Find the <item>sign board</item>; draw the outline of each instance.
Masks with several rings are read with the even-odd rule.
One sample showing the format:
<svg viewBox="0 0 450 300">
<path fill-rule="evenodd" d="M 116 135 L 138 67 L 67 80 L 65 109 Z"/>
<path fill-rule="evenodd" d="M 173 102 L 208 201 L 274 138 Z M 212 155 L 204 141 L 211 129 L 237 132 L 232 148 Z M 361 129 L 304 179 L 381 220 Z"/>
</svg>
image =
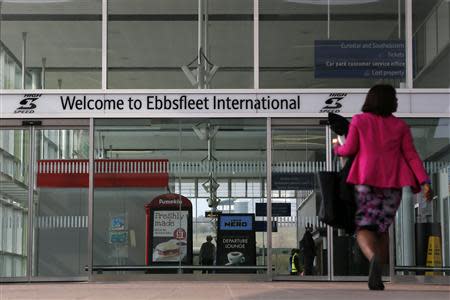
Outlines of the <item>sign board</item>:
<svg viewBox="0 0 450 300">
<path fill-rule="evenodd" d="M 406 57 L 405 52 L 405 42 L 402 40 L 315 40 L 315 78 L 382 78 L 401 79 L 405 78 Z"/>
<path fill-rule="evenodd" d="M 126 246 L 128 243 L 128 236 L 127 215 L 125 214 L 117 214 L 119 215 L 114 215 L 110 217 L 109 233 L 109 243 L 119 247 L 120 246 Z"/>
<path fill-rule="evenodd" d="M 210 117 L 213 112 L 217 117 L 224 116 L 268 117 L 279 116 L 299 116 L 304 113 L 309 114 L 313 113 L 317 114 L 330 112 L 343 113 L 359 113 L 366 96 L 367 91 L 348 92 L 344 90 L 334 92 L 314 92 L 280 93 L 249 92 L 235 93 L 215 93 L 211 91 L 200 93 L 187 92 L 161 93 L 129 93 L 125 94 L 97 92 L 87 93 L 82 92 L 64 93 L 31 94 L 21 93 L 1 93 L 0 109 L 1 119 L 26 119 L 30 121 L 39 118 L 99 118 L 150 117 L 185 117 L 187 112 L 192 117 Z M 422 93 L 398 90 L 397 96 L 399 100 L 398 113 L 427 113 L 446 114 L 450 113 L 449 99 L 450 95 L 447 91 L 430 93 Z M 185 105 L 186 101 L 190 103 L 208 103 L 200 105 Z M 172 104 L 154 106 L 159 102 Z M 214 106 L 214 101 L 222 103 Z"/>
<path fill-rule="evenodd" d="M 272 203 L 272 217 L 276 217 L 291 216 L 291 203 Z M 256 216 L 266 216 L 267 212 L 267 204 L 265 203 L 256 203 L 255 212 L 256 212 Z"/>
<path fill-rule="evenodd" d="M 255 221 L 255 231 L 258 232 L 267 232 L 267 221 Z M 278 232 L 277 222 L 276 221 L 272 221 L 272 232 Z"/>
<path fill-rule="evenodd" d="M 254 214 L 220 214 L 218 217 L 217 252 L 217 265 L 222 266 L 256 266 L 256 250 L 255 227 L 255 218 Z"/>
<path fill-rule="evenodd" d="M 221 212 L 219 211 L 214 212 L 210 211 L 205 211 L 205 218 L 217 218 L 220 213 L 221 215 Z"/>
<path fill-rule="evenodd" d="M 146 210 L 147 239 L 146 244 L 146 261 L 147 265 L 157 264 L 164 265 L 176 264 L 180 262 L 188 265 L 192 264 L 192 204 L 186 197 L 176 194 L 164 194 L 153 199 L 150 203 L 145 206 Z"/>
<path fill-rule="evenodd" d="M 314 190 L 314 173 L 272 173 L 272 190 Z"/>
</svg>

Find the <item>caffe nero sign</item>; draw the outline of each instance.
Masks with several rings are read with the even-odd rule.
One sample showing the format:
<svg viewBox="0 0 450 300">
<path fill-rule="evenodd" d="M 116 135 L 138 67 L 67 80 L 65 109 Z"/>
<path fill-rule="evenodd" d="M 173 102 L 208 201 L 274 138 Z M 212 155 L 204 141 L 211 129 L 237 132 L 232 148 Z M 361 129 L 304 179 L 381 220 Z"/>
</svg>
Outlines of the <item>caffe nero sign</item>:
<svg viewBox="0 0 450 300">
<path fill-rule="evenodd" d="M 236 267 L 243 266 L 256 266 L 256 250 L 255 227 L 255 218 L 254 214 L 220 214 L 218 217 L 217 250 L 217 265 L 222 266 Z"/>
<path fill-rule="evenodd" d="M 219 226 L 220 230 L 242 230 L 247 231 L 252 230 L 252 216 L 248 215 L 222 215 L 220 219 Z"/>
</svg>

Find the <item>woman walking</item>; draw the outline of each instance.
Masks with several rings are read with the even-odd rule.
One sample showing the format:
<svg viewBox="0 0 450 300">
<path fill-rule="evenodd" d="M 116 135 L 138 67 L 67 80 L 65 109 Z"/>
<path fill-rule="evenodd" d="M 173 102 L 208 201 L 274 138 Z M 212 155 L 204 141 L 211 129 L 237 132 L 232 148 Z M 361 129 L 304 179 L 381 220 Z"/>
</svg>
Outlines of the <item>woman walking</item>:
<svg viewBox="0 0 450 300">
<path fill-rule="evenodd" d="M 395 89 L 391 85 L 380 84 L 372 87 L 366 97 L 361 114 L 355 115 L 352 119 L 345 144 L 341 146 L 336 143 L 334 147 L 335 154 L 342 156 L 356 156 L 347 178 L 347 182 L 355 185 L 357 206 L 355 223 L 357 228 L 357 241 L 360 248 L 370 263 L 368 286 L 372 290 L 383 290 L 384 286 L 381 279 L 382 271 L 381 264 L 387 261 L 389 240 L 388 229 L 394 219 L 401 200 L 402 187 L 410 186 L 413 192 L 417 193 L 422 189 L 427 201 L 431 200 L 430 180 L 416 151 L 408 124 L 391 114 L 397 111 L 397 101 Z"/>
</svg>

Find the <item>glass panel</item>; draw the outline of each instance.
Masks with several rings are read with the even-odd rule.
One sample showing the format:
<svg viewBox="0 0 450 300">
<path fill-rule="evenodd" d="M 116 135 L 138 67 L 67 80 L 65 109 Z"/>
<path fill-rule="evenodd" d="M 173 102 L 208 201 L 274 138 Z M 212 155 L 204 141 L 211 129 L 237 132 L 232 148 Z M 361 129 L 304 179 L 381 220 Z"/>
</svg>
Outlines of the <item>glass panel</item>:
<svg viewBox="0 0 450 300">
<path fill-rule="evenodd" d="M 381 80 L 392 84 L 397 87 L 404 81 L 405 67 L 404 37 L 403 30 L 398 31 L 400 2 L 400 15 L 403 17 L 403 1 L 396 0 L 364 1 L 320 0 L 316 1 L 306 0 L 260 0 L 260 66 L 260 86 L 264 88 L 358 88 L 369 87 Z M 330 23 L 328 23 L 328 9 L 330 16 Z"/>
<path fill-rule="evenodd" d="M 101 88 L 101 0 L 82 0 L 78 1 L 3 1 L 0 8 L 1 20 L 0 67 L 0 78 L 1 88 L 21 89 L 22 50 L 23 33 L 26 33 L 26 43 L 27 47 L 26 60 L 26 89 L 97 89 Z"/>
<path fill-rule="evenodd" d="M 29 147 L 30 139 L 28 130 L 0 129 L 0 277 L 23 277 L 27 276 L 26 269 L 28 259 L 27 256 L 27 239 L 28 235 L 27 231 L 28 221 L 28 201 L 29 183 L 28 185 Z"/>
<path fill-rule="evenodd" d="M 411 127 L 415 145 L 420 156 L 425 162 L 425 166 L 432 181 L 432 185 L 436 198 L 431 202 L 426 202 L 421 193 L 413 195 L 409 189 L 404 189 L 403 197 L 396 221 L 396 266 L 401 267 L 450 267 L 450 240 L 449 199 L 450 178 L 449 174 L 450 164 L 450 118 L 441 118 L 439 119 L 410 119 L 406 120 Z M 443 275 L 450 275 L 450 272 L 417 272 L 399 271 L 398 274 L 428 275 L 432 276 Z"/>
<path fill-rule="evenodd" d="M 97 119 L 95 124 L 96 180 L 94 198 L 94 265 L 121 266 L 151 266 L 147 273 L 175 273 L 179 265 L 209 266 L 213 264 L 224 267 L 224 256 L 216 257 L 216 251 L 204 251 L 207 235 L 214 237 L 212 243 L 217 247 L 217 217 L 205 216 L 210 212 L 250 214 L 254 211 L 255 202 L 265 202 L 261 195 L 261 183 L 265 178 L 265 169 L 261 167 L 266 159 L 265 147 L 266 143 L 265 120 L 239 119 L 202 119 L 201 121 L 188 119 L 163 119 L 139 120 L 123 119 L 111 121 Z M 239 260 L 242 264 L 254 266 L 253 257 L 259 266 L 265 265 L 265 232 L 256 234 L 256 248 L 252 249 L 251 255 Z M 184 207 L 172 207 L 157 199 L 170 199 L 186 198 L 192 206 L 192 214 L 186 214 Z M 168 253 L 167 247 L 181 241 L 187 245 L 174 249 L 174 253 Z M 113 226 L 113 220 L 124 219 L 124 225 L 118 229 Z M 162 170 L 151 166 L 158 161 L 165 166 Z M 126 238 L 121 240 L 112 238 L 122 232 Z M 177 236 L 185 226 L 187 236 Z M 157 269 L 161 266 L 173 266 L 170 270 Z M 214 260 L 210 261 L 205 253 L 212 253 Z M 250 272 L 237 268 L 236 272 Z M 202 273 L 201 268 L 193 271 Z M 253 192 L 247 192 L 250 185 Z M 192 221 L 192 232 L 189 225 Z M 186 274 L 192 271 L 183 270 Z M 192 233 L 192 246 L 190 239 Z"/>
<path fill-rule="evenodd" d="M 413 0 L 413 33 L 414 49 L 413 53 L 414 59 L 414 87 L 421 88 L 448 88 L 450 85 L 450 57 L 448 49 L 450 41 L 450 2 L 443 0 Z"/>
<path fill-rule="evenodd" d="M 44 277 L 63 277 L 86 276 L 87 274 L 84 268 L 87 264 L 87 247 L 88 189 L 88 166 L 89 144 L 87 129 L 45 129 L 36 131 L 36 143 L 35 147 L 36 155 L 36 192 L 34 196 L 35 209 L 34 222 L 33 276 Z"/>
<path fill-rule="evenodd" d="M 314 178 L 314 174 L 319 171 L 325 170 L 326 164 L 325 128 L 317 126 L 302 126 L 296 125 L 293 119 L 290 125 L 272 125 L 272 145 L 273 149 L 272 158 L 272 199 L 273 205 L 290 205 L 290 216 L 285 215 L 273 218 L 278 224 L 278 232 L 273 233 L 272 239 L 273 251 L 273 260 L 275 264 L 275 275 L 281 275 L 324 276 L 328 274 L 327 243 L 327 226 L 318 221 L 318 214 L 320 199 L 320 193 Z M 298 264 L 294 263 L 297 274 L 292 271 L 292 257 Z"/>
<path fill-rule="evenodd" d="M 109 13 L 108 36 L 108 87 L 114 89 L 145 89 L 180 88 L 187 89 L 199 87 L 196 70 L 199 62 L 204 75 L 199 88 L 253 88 L 253 0 L 227 1 L 203 1 L 194 0 L 182 1 L 170 1 L 108 0 Z M 198 30 L 198 6 L 200 2 L 203 7 L 204 21 L 200 36 Z M 199 39 L 202 49 L 199 51 Z M 186 74 L 192 77 L 192 83 Z M 198 61 L 199 52 L 202 59 Z"/>
</svg>

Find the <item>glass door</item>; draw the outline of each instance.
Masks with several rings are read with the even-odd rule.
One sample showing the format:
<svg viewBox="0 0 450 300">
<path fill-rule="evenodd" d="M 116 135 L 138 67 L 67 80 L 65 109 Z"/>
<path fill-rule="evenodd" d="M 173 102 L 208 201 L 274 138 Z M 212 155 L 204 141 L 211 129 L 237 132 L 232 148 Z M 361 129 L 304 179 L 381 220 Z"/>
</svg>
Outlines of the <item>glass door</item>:
<svg viewBox="0 0 450 300">
<path fill-rule="evenodd" d="M 0 282 L 52 280 L 87 280 L 87 273 L 83 270 L 87 264 L 88 242 L 87 228 L 89 173 L 89 132 L 87 120 L 59 120 L 54 119 L 29 121 L 15 120 L 1 120 L 0 127 Z"/>
<path fill-rule="evenodd" d="M 33 196 L 33 245 L 32 254 L 33 258 L 32 275 L 36 279 L 51 278 L 72 280 L 87 279 L 87 272 L 83 269 L 87 265 L 88 219 L 89 153 L 89 132 L 88 127 L 77 126 L 69 127 L 63 123 L 56 127 L 33 127 L 34 141 L 33 149 L 34 153 L 35 192 Z"/>
<path fill-rule="evenodd" d="M 30 136 L 29 129 L 4 127 L 0 129 L 0 281 L 7 281 L 24 280 L 27 275 L 27 270 L 28 256 L 27 252 L 28 238 L 28 217 L 29 177 L 28 167 L 30 160 L 30 153 L 29 148 Z"/>
<path fill-rule="evenodd" d="M 299 119 L 283 120 L 273 119 L 272 124 L 272 212 L 273 220 L 276 224 L 276 230 L 272 234 L 273 253 L 272 258 L 275 266 L 274 277 L 290 280 L 310 279 L 328 280 L 328 241 L 327 226 L 318 220 L 318 215 L 320 200 L 320 192 L 315 177 L 317 172 L 326 170 L 326 127 L 319 124 L 320 119 Z"/>
<path fill-rule="evenodd" d="M 405 120 L 411 128 L 412 134 L 417 151 L 425 163 L 425 167 L 430 178 L 435 197 L 431 202 L 426 202 L 421 193 L 413 194 L 409 189 L 404 191 L 403 197 L 395 223 L 395 264 L 394 268 L 396 279 L 406 275 L 411 276 L 425 276 L 427 282 L 440 283 L 448 283 L 450 274 L 450 225 L 449 210 L 450 178 L 449 174 L 450 168 L 450 118 L 425 118 L 421 119 L 409 119 Z"/>
</svg>

